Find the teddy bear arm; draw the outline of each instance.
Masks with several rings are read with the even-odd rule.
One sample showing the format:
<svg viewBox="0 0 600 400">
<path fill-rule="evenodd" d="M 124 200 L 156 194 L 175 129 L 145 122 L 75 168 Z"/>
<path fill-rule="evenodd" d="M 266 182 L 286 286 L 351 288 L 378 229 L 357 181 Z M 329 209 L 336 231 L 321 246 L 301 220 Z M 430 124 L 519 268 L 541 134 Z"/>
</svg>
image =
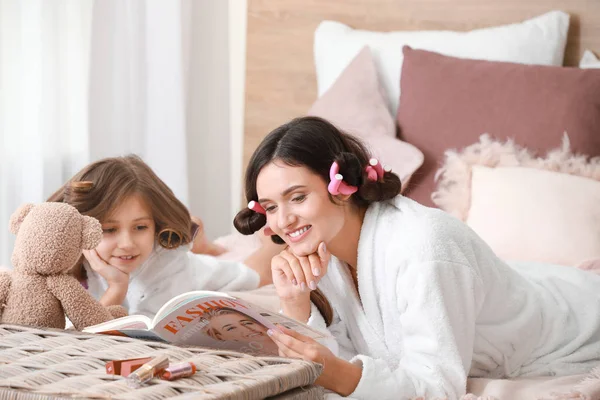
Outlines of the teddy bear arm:
<svg viewBox="0 0 600 400">
<path fill-rule="evenodd" d="M 127 316 L 128 314 L 127 310 L 122 306 L 120 305 L 110 305 L 112 306 L 107 306 L 106 308 L 114 319 L 119 318 Z"/>
<path fill-rule="evenodd" d="M 48 276 L 47 283 L 49 289 L 52 293 L 61 303 L 66 314 L 77 330 L 111 320 L 113 318 L 109 311 L 91 296 L 74 277 L 67 275 L 60 275 L 56 276 Z"/>
<path fill-rule="evenodd" d="M 0 316 L 2 313 L 2 311 L 7 300 L 10 288 L 12 282 L 12 278 L 10 272 L 1 271 L 0 274 Z"/>
</svg>

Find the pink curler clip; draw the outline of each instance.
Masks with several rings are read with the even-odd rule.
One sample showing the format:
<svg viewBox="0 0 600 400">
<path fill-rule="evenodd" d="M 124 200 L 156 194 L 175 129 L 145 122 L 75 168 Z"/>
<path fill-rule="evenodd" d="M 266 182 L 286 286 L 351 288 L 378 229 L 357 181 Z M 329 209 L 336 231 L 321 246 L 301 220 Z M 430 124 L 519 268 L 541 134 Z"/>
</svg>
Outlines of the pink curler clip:
<svg viewBox="0 0 600 400">
<path fill-rule="evenodd" d="M 338 194 L 346 195 L 350 195 L 356 192 L 358 188 L 354 186 L 346 184 L 343 180 L 343 176 L 339 172 L 339 165 L 334 161 L 330 169 L 330 182 L 328 186 L 328 190 L 330 194 L 335 195 L 340 195 Z"/>
<path fill-rule="evenodd" d="M 367 172 L 367 177 L 369 181 L 377 181 L 377 174 L 374 168 L 370 166 L 368 166 L 365 168 L 366 174 Z"/>
<path fill-rule="evenodd" d="M 384 169 L 377 159 L 373 158 L 369 160 L 369 165 L 367 166 L 365 170 L 366 170 L 368 178 L 371 181 L 375 181 L 383 179 L 384 173 Z"/>
<path fill-rule="evenodd" d="M 256 212 L 261 214 L 266 215 L 266 212 L 262 206 L 258 203 L 254 201 L 250 201 L 248 204 L 248 208 Z"/>
</svg>

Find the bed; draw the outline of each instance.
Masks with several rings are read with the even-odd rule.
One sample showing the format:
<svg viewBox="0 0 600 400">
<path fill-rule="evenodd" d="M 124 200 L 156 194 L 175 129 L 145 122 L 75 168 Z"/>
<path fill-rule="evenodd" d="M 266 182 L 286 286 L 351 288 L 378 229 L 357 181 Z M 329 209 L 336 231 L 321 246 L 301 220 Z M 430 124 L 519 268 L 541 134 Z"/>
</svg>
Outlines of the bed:
<svg viewBox="0 0 600 400">
<path fill-rule="evenodd" d="M 600 91 L 596 91 L 600 71 L 579 73 L 579 67 L 598 68 L 600 64 L 593 54 L 600 51 L 600 3 L 596 0 L 326 0 L 248 0 L 244 166 L 263 137 L 274 128 L 295 117 L 310 114 L 343 119 L 343 115 L 331 113 L 336 101 L 353 102 L 347 85 L 334 95 L 329 94 L 361 52 L 361 43 L 369 45 L 389 112 L 394 123 L 394 131 L 381 134 L 405 140 L 399 150 L 406 162 L 394 170 L 406 168 L 401 177 L 408 190 L 404 193 L 450 212 L 468 223 L 506 257 L 558 263 L 567 267 L 579 267 L 598 272 L 600 235 L 598 225 L 585 220 L 598 220 L 598 206 L 591 215 L 584 207 L 595 207 L 591 199 L 598 199 L 600 178 L 600 118 L 596 115 L 583 126 L 575 121 L 556 132 L 546 133 L 554 128 L 551 116 L 546 120 L 544 110 L 536 118 L 545 121 L 507 132 L 506 118 L 500 118 L 491 137 L 481 130 L 459 140 L 445 142 L 435 138 L 410 141 L 413 128 L 425 122 L 412 117 L 432 98 L 418 99 L 418 93 L 432 93 L 431 80 L 421 72 L 438 68 L 437 74 L 489 68 L 490 64 L 461 64 L 461 58 L 498 62 L 545 66 L 531 72 L 512 65 L 497 73 L 502 76 L 523 75 L 530 82 L 547 73 L 551 82 L 555 73 L 569 77 L 542 98 L 569 98 L 553 107 L 564 110 L 577 100 L 577 120 L 598 111 Z M 589 383 L 599 378 L 597 374 L 531 379 L 470 379 L 467 390 L 477 399 L 567 399 L 600 398 Z M 469 40 L 479 51 L 460 52 L 461 39 L 441 33 L 437 37 L 409 42 L 418 44 L 404 50 L 404 63 L 411 59 L 412 73 L 419 85 L 402 85 L 400 100 L 389 97 L 398 94 L 386 87 L 390 78 L 384 58 L 393 39 L 372 39 L 369 32 L 434 31 L 479 32 Z M 549 188 L 565 183 L 583 195 L 556 209 L 536 207 L 544 197 L 533 197 L 529 205 L 521 201 L 506 207 L 506 215 L 489 221 L 489 207 L 499 207 L 497 192 L 487 193 L 474 182 L 507 182 L 511 173 L 522 177 L 523 167 L 532 172 L 529 183 L 540 196 L 555 196 Z M 223 258 L 241 259 L 260 244 L 256 237 L 245 238 L 235 234 L 217 240 L 230 250 Z M 532 228 L 522 234 L 545 237 L 545 247 L 506 245 L 506 235 L 523 223 L 523 215 L 530 219 Z M 579 215 L 566 214 L 556 219 L 556 227 L 546 225 L 549 213 L 560 213 L 568 207 L 581 209 Z M 362 138 L 384 153 L 390 139 L 373 135 Z M 520 24 L 543 15 L 553 22 L 537 20 L 521 38 L 514 30 Z M 522 197 L 518 188 L 509 187 L 500 209 L 511 199 Z M 457 122 L 456 133 L 448 129 L 444 137 L 457 138 L 465 128 L 461 120 Z M 260 300 L 277 308 L 276 299 L 263 289 Z M 547 16 L 552 9 L 567 13 L 568 28 L 556 26 L 565 22 L 564 15 Z M 448 117 L 434 105 L 433 115 L 423 117 L 434 120 Z M 454 49 L 433 43 L 445 38 L 450 42 L 456 39 Z M 568 240 L 574 243 L 567 252 L 564 247 L 547 245 Z M 517 56 L 509 50 L 511 40 L 524 53 Z M 500 81 L 486 89 L 499 91 L 507 81 Z M 485 227 L 505 223 L 499 234 Z M 434 92 L 439 105 L 449 94 Z M 530 39 L 537 34 L 548 35 L 548 41 Z M 575 392 L 588 382 L 587 395 Z M 344 25 L 321 25 L 323 20 L 331 20 Z M 492 49 L 504 47 L 506 54 L 493 54 Z M 526 108 L 525 118 L 541 111 Z M 560 66 L 575 67 L 562 72 L 552 69 Z M 428 185 L 427 193 L 420 199 L 418 191 Z M 548 34 L 565 28 L 564 36 Z M 485 31 L 490 27 L 506 27 L 498 30 Z M 555 235 L 546 235 L 548 231 L 561 231 Z M 366 121 L 356 121 L 356 128 Z M 424 165 L 431 170 L 423 174 Z"/>
</svg>

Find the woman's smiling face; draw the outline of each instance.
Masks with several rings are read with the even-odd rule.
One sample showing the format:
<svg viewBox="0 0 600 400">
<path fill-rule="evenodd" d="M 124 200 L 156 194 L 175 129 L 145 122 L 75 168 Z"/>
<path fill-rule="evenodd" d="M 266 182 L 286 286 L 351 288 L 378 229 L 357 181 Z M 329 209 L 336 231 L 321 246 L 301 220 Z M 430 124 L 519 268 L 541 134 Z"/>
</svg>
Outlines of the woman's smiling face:
<svg viewBox="0 0 600 400">
<path fill-rule="evenodd" d="M 266 211 L 267 225 L 290 246 L 291 250 L 298 256 L 308 255 L 316 252 L 318 245 L 322 242 L 328 243 L 338 235 L 344 225 L 345 219 L 344 207 L 333 203 L 330 199 L 326 182 L 319 176 L 304 166 L 290 166 L 276 159 L 264 167 L 258 175 L 256 185 L 259 202 Z"/>
<path fill-rule="evenodd" d="M 243 342 L 248 344 L 249 349 L 267 354 L 278 355 L 278 347 L 273 341 L 267 333 L 267 328 L 246 315 L 236 311 L 222 311 L 211 317 L 208 327 L 208 334 L 217 340 Z"/>
</svg>

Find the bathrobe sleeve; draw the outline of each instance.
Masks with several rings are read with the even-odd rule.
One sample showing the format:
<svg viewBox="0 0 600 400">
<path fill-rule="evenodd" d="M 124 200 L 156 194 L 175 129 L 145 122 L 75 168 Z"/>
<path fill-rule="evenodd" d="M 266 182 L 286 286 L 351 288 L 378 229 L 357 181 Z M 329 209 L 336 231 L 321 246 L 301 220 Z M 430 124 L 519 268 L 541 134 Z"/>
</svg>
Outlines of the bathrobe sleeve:
<svg viewBox="0 0 600 400">
<path fill-rule="evenodd" d="M 351 359 L 357 355 L 356 351 L 349 337 L 347 329 L 343 321 L 341 321 L 337 313 L 334 311 L 332 322 L 328 328 L 324 319 L 316 306 L 311 303 L 311 314 L 307 323 L 310 326 L 325 333 L 329 333 L 330 337 L 318 340 L 318 342 L 327 347 L 338 357 L 349 361 Z"/>
<path fill-rule="evenodd" d="M 237 291 L 250 290 L 258 288 L 260 279 L 258 273 L 242 263 L 233 261 L 221 260 L 211 256 L 196 254 L 191 252 L 187 252 L 190 262 L 190 267 L 196 277 L 196 284 L 197 288 L 202 290 L 223 291 Z"/>
<path fill-rule="evenodd" d="M 403 348 L 396 366 L 389 365 L 386 361 L 363 355 L 356 356 L 350 361 L 362 366 L 362 376 L 355 390 L 350 397 L 358 399 L 407 399 L 419 396 L 458 399 L 466 393 L 467 376 L 470 369 L 474 345 L 475 323 L 483 290 L 480 279 L 468 265 L 449 262 L 427 262 L 405 267 L 399 273 L 397 282 L 398 330 L 402 338 Z"/>
</svg>

